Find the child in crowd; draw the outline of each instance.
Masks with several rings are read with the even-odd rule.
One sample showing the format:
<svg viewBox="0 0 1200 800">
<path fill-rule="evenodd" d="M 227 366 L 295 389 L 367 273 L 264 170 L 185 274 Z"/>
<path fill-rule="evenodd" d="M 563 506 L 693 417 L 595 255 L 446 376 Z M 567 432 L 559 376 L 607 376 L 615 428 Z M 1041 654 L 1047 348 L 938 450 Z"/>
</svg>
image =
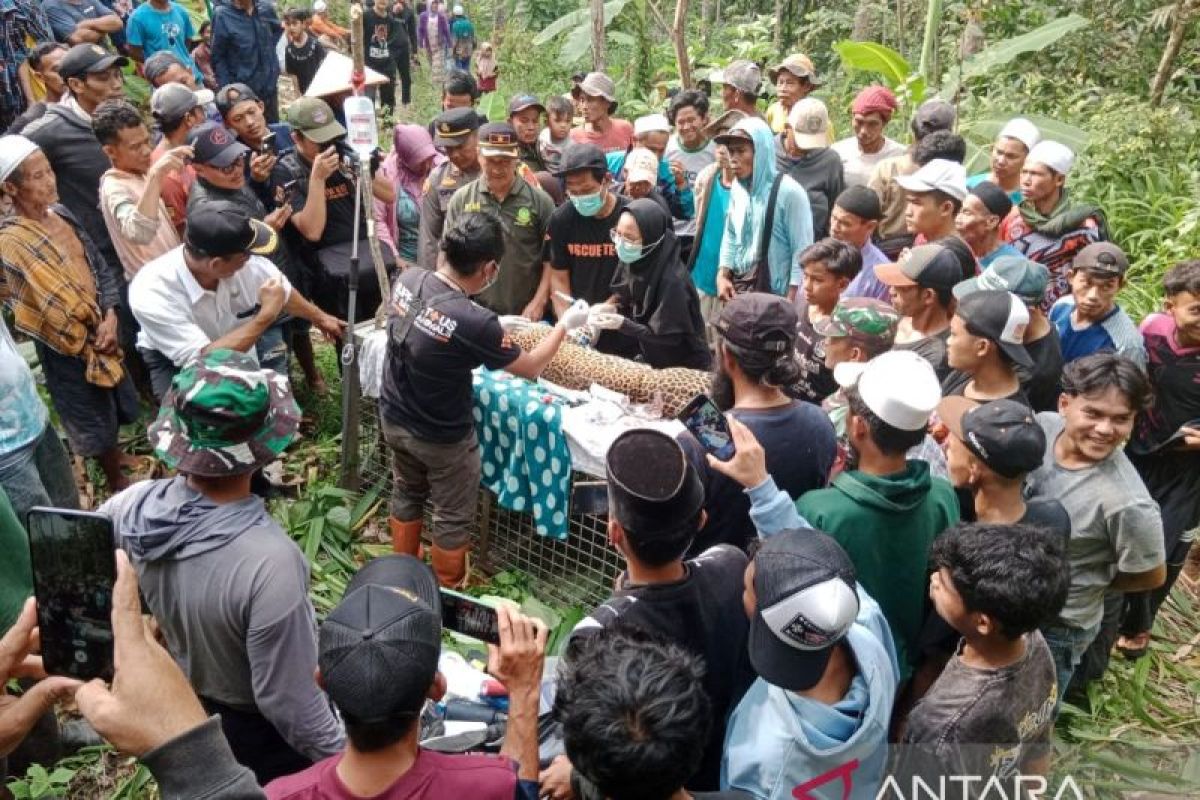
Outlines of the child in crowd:
<svg viewBox="0 0 1200 800">
<path fill-rule="evenodd" d="M 294 8 L 284 12 L 283 18 L 287 42 L 285 48 L 284 71 L 295 83 L 298 94 L 303 95 L 309 87 L 326 55 L 326 49 L 317 39 L 309 33 L 309 25 L 312 18 L 311 12 L 306 9 Z"/>
<path fill-rule="evenodd" d="M 561 164 L 562 152 L 570 142 L 569 136 L 572 125 L 575 108 L 572 99 L 566 95 L 553 95 L 547 101 L 547 126 L 539 133 L 538 142 L 539 151 L 549 171 L 556 172 Z"/>
<path fill-rule="evenodd" d="M 190 53 L 192 60 L 201 71 L 205 87 L 213 91 L 219 89 L 211 61 L 211 50 L 212 22 L 206 20 L 199 26 L 199 34 L 200 42 Z"/>
<path fill-rule="evenodd" d="M 858 248 L 833 238 L 825 238 L 806 248 L 799 257 L 803 272 L 801 291 L 797 294 L 796 301 L 798 320 L 796 350 L 801 367 L 801 377 L 788 388 L 788 393 L 795 398 L 818 404 L 838 389 L 831 367 L 826 365 L 824 339 L 816 326 L 829 319 L 842 294 L 861 269 L 862 259 Z"/>
<path fill-rule="evenodd" d="M 1064 361 L 1069 362 L 1102 350 L 1125 356 L 1144 366 L 1147 360 L 1141 337 L 1131 318 L 1116 304 L 1116 297 L 1125 284 L 1125 275 L 1129 267 L 1128 259 L 1120 248 L 1110 242 L 1096 242 L 1085 247 L 1075 257 L 1067 276 L 1071 293 L 1059 299 L 1050 310 L 1049 316 L 1059 333 Z"/>
<path fill-rule="evenodd" d="M 485 94 L 496 90 L 498 75 L 498 64 L 492 44 L 488 42 L 483 42 L 475 56 L 475 68 L 476 78 L 480 92 Z"/>
<path fill-rule="evenodd" d="M 1175 264 L 1164 276 L 1165 292 L 1164 311 L 1150 314 L 1140 326 L 1148 357 L 1148 373 L 1153 391 L 1152 406 L 1139 416 L 1127 453 L 1154 500 L 1160 505 L 1164 532 L 1167 572 L 1165 584 L 1149 592 L 1127 592 L 1117 648 L 1129 658 L 1138 658 L 1148 650 L 1152 621 L 1178 576 L 1189 551 L 1200 516 L 1200 259 Z"/>
<path fill-rule="evenodd" d="M 910 713 L 899 754 L 899 775 L 918 773 L 928 781 L 940 776 L 978 776 L 982 788 L 992 776 L 1006 782 L 1019 774 L 1046 774 L 1057 692 L 1054 660 L 1038 627 L 1054 617 L 1066 601 L 1069 582 L 1067 561 L 1061 539 L 1037 527 L 1022 525 L 961 524 L 947 530 L 934 543 L 931 559 L 935 572 L 930 576 L 929 595 L 939 615 L 963 637 L 957 651 L 931 689 Z"/>
</svg>

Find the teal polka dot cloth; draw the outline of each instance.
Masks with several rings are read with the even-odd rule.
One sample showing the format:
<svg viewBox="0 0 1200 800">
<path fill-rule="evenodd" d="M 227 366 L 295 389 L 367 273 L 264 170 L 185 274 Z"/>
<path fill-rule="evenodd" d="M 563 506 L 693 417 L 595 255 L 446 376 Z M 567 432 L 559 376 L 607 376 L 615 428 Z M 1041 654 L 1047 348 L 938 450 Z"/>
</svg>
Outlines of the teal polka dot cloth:
<svg viewBox="0 0 1200 800">
<path fill-rule="evenodd" d="M 501 507 L 531 515 L 538 535 L 565 540 L 568 534 L 567 506 L 571 487 L 572 467 L 569 449 L 562 431 L 562 415 L 557 400 L 546 401 L 547 393 L 535 384 L 502 371 L 478 369 L 473 376 L 474 415 L 481 455 L 481 483 L 495 494 Z"/>
</svg>

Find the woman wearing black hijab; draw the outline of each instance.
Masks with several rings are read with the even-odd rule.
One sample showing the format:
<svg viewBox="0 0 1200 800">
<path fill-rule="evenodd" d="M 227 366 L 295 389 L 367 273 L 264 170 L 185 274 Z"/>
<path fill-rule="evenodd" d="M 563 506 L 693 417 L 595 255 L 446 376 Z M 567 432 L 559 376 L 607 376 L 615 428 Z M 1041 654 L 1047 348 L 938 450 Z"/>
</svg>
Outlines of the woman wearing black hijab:
<svg viewBox="0 0 1200 800">
<path fill-rule="evenodd" d="M 614 310 L 595 308 L 590 320 L 592 325 L 603 330 L 615 330 L 634 341 L 641 359 L 655 368 L 682 367 L 707 370 L 711 363 L 711 355 L 706 343 L 698 295 L 681 260 L 679 247 L 670 216 L 651 198 L 632 201 L 623 211 L 612 233 L 619 263 L 612 284 Z"/>
</svg>

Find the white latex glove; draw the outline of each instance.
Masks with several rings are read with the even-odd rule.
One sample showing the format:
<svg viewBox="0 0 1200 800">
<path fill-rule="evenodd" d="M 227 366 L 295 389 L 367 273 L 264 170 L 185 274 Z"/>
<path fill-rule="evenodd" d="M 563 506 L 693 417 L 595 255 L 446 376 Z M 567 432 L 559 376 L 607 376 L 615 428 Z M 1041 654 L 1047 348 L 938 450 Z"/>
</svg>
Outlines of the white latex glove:
<svg viewBox="0 0 1200 800">
<path fill-rule="evenodd" d="M 598 330 L 614 330 L 619 329 L 625 320 L 624 316 L 616 313 L 609 313 L 601 312 L 590 315 L 588 322 L 592 327 Z"/>
<path fill-rule="evenodd" d="M 498 318 L 503 331 L 508 332 L 525 330 L 537 324 L 524 317 L 516 315 L 503 315 Z"/>
<path fill-rule="evenodd" d="M 573 330 L 588 324 L 590 307 L 586 301 L 581 299 L 576 301 L 570 306 L 560 315 L 559 322 L 565 330 Z"/>
<path fill-rule="evenodd" d="M 601 303 L 590 306 L 589 316 L 601 314 L 613 314 L 618 312 L 618 307 L 611 303 Z"/>
</svg>

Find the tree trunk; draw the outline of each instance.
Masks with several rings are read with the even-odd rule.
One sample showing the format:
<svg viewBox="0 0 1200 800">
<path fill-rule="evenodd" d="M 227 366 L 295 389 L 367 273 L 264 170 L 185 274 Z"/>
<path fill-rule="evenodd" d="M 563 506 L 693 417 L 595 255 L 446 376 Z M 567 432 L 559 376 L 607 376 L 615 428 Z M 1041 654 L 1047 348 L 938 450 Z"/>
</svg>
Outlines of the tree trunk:
<svg viewBox="0 0 1200 800">
<path fill-rule="evenodd" d="M 700 32 L 700 38 L 702 43 L 707 47 L 708 41 L 708 34 L 710 22 L 710 17 L 713 0 L 701 0 L 701 4 L 700 19 L 701 23 Z"/>
<path fill-rule="evenodd" d="M 1163 52 L 1151 86 L 1150 101 L 1152 106 L 1160 106 L 1173 69 L 1174 62 L 1180 52 L 1191 17 L 1200 9 L 1200 0 L 1176 0 L 1172 26 L 1166 47 Z"/>
<path fill-rule="evenodd" d="M 677 0 L 675 10 L 671 32 L 671 36 L 677 61 L 682 88 L 686 90 L 693 88 L 690 60 L 685 39 L 686 23 L 689 0 Z"/>
<path fill-rule="evenodd" d="M 781 55 L 782 45 L 783 14 L 784 6 L 783 0 L 774 0 L 774 7 L 773 44 L 775 52 Z"/>
<path fill-rule="evenodd" d="M 604 13 L 604 0 L 590 0 L 592 23 L 592 37 L 593 71 L 604 71 L 606 63 L 606 52 L 605 48 L 606 36 Z"/>
<path fill-rule="evenodd" d="M 928 0 L 920 60 L 918 70 L 931 83 L 936 83 L 938 78 L 937 74 L 938 36 L 943 4 L 942 0 Z"/>
</svg>

